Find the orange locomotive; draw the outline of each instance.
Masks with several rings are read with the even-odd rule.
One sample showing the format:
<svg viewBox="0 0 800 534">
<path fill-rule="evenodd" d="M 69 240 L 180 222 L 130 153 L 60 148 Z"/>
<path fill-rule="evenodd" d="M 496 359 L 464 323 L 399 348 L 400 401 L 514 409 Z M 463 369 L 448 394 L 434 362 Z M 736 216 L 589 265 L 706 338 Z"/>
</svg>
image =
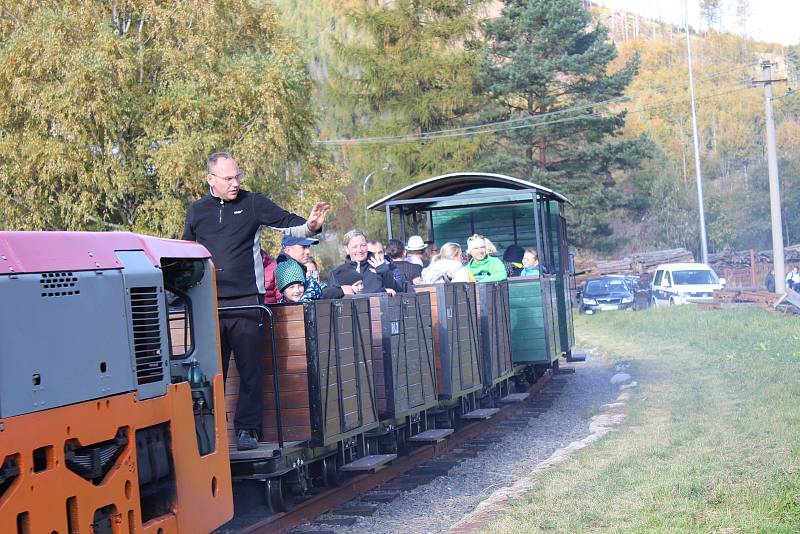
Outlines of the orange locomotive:
<svg viewBox="0 0 800 534">
<path fill-rule="evenodd" d="M 201 245 L 120 233 L 0 232 L 0 483 L 0 533 L 207 533 L 232 518 L 233 510 L 222 375 L 220 365 L 214 270 L 207 251 Z"/>
</svg>

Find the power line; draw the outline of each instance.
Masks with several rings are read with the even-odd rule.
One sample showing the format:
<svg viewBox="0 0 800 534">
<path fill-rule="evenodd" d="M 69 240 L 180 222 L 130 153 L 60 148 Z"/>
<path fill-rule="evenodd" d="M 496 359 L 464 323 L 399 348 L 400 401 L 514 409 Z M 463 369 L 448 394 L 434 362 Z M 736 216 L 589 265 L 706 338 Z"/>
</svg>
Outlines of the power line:
<svg viewBox="0 0 800 534">
<path fill-rule="evenodd" d="M 429 141 L 447 138 L 454 138 L 488 134 L 553 125 L 611 115 L 617 113 L 612 111 L 598 111 L 547 121 L 542 121 L 511 126 L 500 126 L 492 128 L 485 128 L 490 125 L 484 125 L 483 128 L 470 131 L 444 130 L 434 135 L 427 135 L 423 134 L 402 136 L 392 136 L 381 138 L 365 138 L 349 140 L 338 144 L 366 145 L 371 144 L 394 144 L 424 141 Z M 647 111 L 670 108 L 669 103 L 684 100 L 683 96 L 675 96 L 656 106 L 651 106 L 625 111 L 629 115 Z M 752 88 L 744 85 L 750 83 L 750 79 L 735 81 L 733 86 L 744 86 L 737 89 L 712 94 L 696 99 L 698 101 Z M 530 118 L 537 120 L 540 116 Z"/>
<path fill-rule="evenodd" d="M 458 137 L 503 131 L 503 129 L 486 129 L 492 127 L 528 121 L 539 121 L 544 117 L 564 114 L 600 106 L 628 102 L 633 98 L 643 95 L 659 94 L 675 88 L 686 87 L 684 83 L 674 84 L 632 94 L 580 105 L 526 117 L 520 117 L 470 126 L 446 129 L 419 134 L 403 134 L 399 135 L 327 140 L 316 141 L 316 144 L 325 146 L 342 145 L 387 144 L 432 140 L 443 138 Z M 756 63 L 737 66 L 710 74 L 698 79 L 704 81 L 715 79 L 737 70 L 755 65 Z M 539 122 L 513 127 L 508 129 L 516 129 L 545 124 L 555 124 L 565 121 L 561 119 L 555 122 L 545 123 Z M 460 133 L 460 135 L 449 135 L 454 133 Z M 576 120 L 574 117 L 568 120 Z"/>
</svg>

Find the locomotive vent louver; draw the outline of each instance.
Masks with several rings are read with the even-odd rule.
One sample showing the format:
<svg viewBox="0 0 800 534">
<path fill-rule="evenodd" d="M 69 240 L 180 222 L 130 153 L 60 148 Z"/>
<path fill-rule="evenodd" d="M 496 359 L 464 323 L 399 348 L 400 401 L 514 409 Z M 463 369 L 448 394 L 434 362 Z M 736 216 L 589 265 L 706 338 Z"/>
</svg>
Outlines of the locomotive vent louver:
<svg viewBox="0 0 800 534">
<path fill-rule="evenodd" d="M 42 273 L 40 279 L 41 296 L 46 298 L 79 295 L 78 282 L 78 278 L 74 276 L 72 272 L 51 272 L 47 273 Z"/>
<path fill-rule="evenodd" d="M 158 302 L 158 293 L 156 287 L 136 287 L 130 289 L 130 303 L 137 381 L 138 385 L 161 381 L 163 377 L 163 372 L 161 353 L 161 337 Z"/>
</svg>

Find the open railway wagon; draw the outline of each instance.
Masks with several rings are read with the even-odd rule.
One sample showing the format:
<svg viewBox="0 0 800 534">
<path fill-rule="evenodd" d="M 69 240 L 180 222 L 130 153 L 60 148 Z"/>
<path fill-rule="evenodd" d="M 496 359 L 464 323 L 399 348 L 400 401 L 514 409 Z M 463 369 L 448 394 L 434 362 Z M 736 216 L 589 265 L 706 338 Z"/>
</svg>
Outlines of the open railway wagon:
<svg viewBox="0 0 800 534">
<path fill-rule="evenodd" d="M 532 347 L 534 355 L 526 356 L 524 346 L 519 341 L 530 335 L 533 328 L 542 330 L 541 337 L 553 340 L 548 348 L 548 366 L 557 366 L 559 357 L 563 356 L 569 361 L 573 359 L 574 334 L 569 290 L 571 273 L 568 250 L 564 207 L 570 201 L 559 193 L 524 180 L 497 174 L 474 172 L 461 172 L 444 175 L 421 181 L 392 193 L 370 205 L 369 209 L 385 212 L 389 238 L 397 238 L 405 241 L 409 235 L 416 234 L 439 245 L 452 241 L 464 246 L 468 237 L 477 233 L 489 238 L 497 247 L 499 257 L 510 244 L 515 244 L 538 251 L 541 273 L 538 284 L 532 283 L 522 288 L 509 281 L 509 302 L 513 310 L 523 309 L 525 301 L 517 295 L 525 293 L 530 306 L 529 318 L 537 317 L 534 327 L 519 319 L 525 312 L 511 312 L 517 320 L 511 319 L 512 360 L 522 373 L 530 362 L 544 361 L 539 348 Z M 522 335 L 520 328 L 529 332 Z"/>
<path fill-rule="evenodd" d="M 436 428 L 454 428 L 460 419 L 465 418 L 469 419 L 478 406 L 483 390 L 481 371 L 481 358 L 479 344 L 477 302 L 475 284 L 467 283 L 416 285 L 415 290 L 418 294 L 427 293 L 430 297 L 433 325 L 433 333 L 436 369 L 436 382 L 439 401 L 438 409 L 428 413 L 434 419 L 429 425 Z"/>
<path fill-rule="evenodd" d="M 266 498 L 266 503 L 273 512 L 287 510 L 286 497 L 291 494 L 303 494 L 312 486 L 335 486 L 341 473 L 373 470 L 395 458 L 397 454 L 375 454 L 366 433 L 378 427 L 378 407 L 376 395 L 371 334 L 370 303 L 368 298 L 346 298 L 295 304 L 272 305 L 265 307 L 263 358 L 262 362 L 265 403 L 261 440 L 257 449 L 248 451 L 231 450 L 231 471 L 240 488 L 256 485 Z M 229 431 L 232 435 L 233 413 L 238 393 L 238 375 L 231 360 L 226 394 L 229 413 Z"/>
<path fill-rule="evenodd" d="M 233 513 L 217 323 L 214 270 L 207 251 L 198 244 L 138 236 L 130 233 L 0 232 L 0 376 L 0 532 L 24 534 L 45 532 L 146 533 L 208 532 L 226 522 Z M 175 305 L 168 312 L 168 295 Z"/>
<path fill-rule="evenodd" d="M 440 439 L 451 432 L 429 431 L 427 412 L 439 405 L 436 384 L 436 359 L 434 351 L 433 324 L 429 293 L 400 293 L 393 297 L 385 293 L 370 295 L 375 386 L 377 404 L 381 422 L 380 427 L 368 433 L 368 438 L 378 446 L 374 450 L 403 453 L 410 442 L 422 442 Z"/>
</svg>

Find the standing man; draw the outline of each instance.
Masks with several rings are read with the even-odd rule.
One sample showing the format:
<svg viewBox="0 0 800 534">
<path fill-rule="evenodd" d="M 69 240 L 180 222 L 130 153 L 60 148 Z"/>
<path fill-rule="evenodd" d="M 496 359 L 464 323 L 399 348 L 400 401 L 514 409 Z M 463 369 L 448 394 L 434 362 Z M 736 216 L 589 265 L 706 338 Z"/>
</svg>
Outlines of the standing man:
<svg viewBox="0 0 800 534">
<path fill-rule="evenodd" d="M 210 251 L 216 270 L 216 278 L 219 307 L 263 304 L 265 290 L 263 264 L 261 260 L 259 241 L 261 225 L 282 229 L 291 235 L 305 237 L 319 233 L 330 208 L 329 204 L 321 202 L 315 204 L 307 220 L 283 209 L 261 194 L 241 189 L 242 175 L 233 156 L 226 152 L 217 152 L 208 157 L 206 178 L 210 193 L 191 204 L 187 210 L 183 239 L 197 241 Z M 239 450 L 257 449 L 263 415 L 263 391 L 260 353 L 262 342 L 261 317 L 258 309 L 220 313 L 219 323 L 223 373 L 226 378 L 231 351 L 233 351 L 240 377 L 240 387 L 234 422 Z"/>
</svg>

